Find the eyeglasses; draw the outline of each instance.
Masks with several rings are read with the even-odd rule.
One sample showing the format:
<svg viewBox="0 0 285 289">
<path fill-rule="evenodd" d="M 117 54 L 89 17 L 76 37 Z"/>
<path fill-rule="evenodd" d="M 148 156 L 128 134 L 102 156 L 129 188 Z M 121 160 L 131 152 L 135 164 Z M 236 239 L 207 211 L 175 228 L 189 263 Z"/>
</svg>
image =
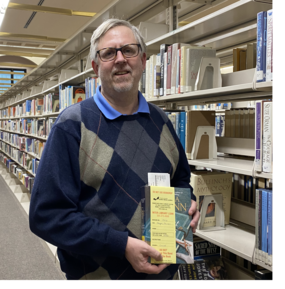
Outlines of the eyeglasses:
<svg viewBox="0 0 285 289">
<path fill-rule="evenodd" d="M 112 47 L 104 48 L 96 52 L 99 56 L 102 61 L 105 62 L 111 61 L 115 59 L 117 55 L 118 50 L 119 52 L 120 50 L 124 57 L 125 58 L 132 58 L 137 56 L 141 47 L 141 45 L 139 44 L 128 44 L 120 48 L 114 48 Z"/>
</svg>

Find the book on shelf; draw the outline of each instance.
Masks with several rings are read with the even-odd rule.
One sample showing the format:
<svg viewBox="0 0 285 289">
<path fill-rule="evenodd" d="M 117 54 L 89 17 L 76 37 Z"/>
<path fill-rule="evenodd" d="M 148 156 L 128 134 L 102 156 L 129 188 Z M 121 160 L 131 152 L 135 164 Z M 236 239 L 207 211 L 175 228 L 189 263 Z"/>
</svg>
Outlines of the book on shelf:
<svg viewBox="0 0 285 289">
<path fill-rule="evenodd" d="M 263 156 L 262 151 L 263 145 L 262 141 L 263 123 L 263 101 L 256 101 L 255 106 L 255 170 L 261 172 L 262 170 L 262 164 Z"/>
<path fill-rule="evenodd" d="M 224 280 L 228 279 L 227 275 L 227 271 L 225 265 L 221 256 L 216 256 L 218 257 L 213 257 L 203 258 L 196 260 L 195 260 L 194 264 L 186 264 L 180 265 L 179 269 L 178 270 L 179 279 L 182 280 Z"/>
<path fill-rule="evenodd" d="M 255 216 L 256 220 L 255 235 L 256 233 L 255 252 L 255 259 L 272 267 L 272 189 L 256 189 L 256 211 Z"/>
<path fill-rule="evenodd" d="M 259 269 L 254 271 L 255 275 L 255 280 L 272 280 L 272 271 L 262 268 L 264 269 Z"/>
<path fill-rule="evenodd" d="M 45 137 L 46 133 L 45 131 L 46 119 L 43 118 L 39 118 L 37 121 L 37 136 L 44 137 Z"/>
<path fill-rule="evenodd" d="M 165 63 L 167 60 L 167 51 L 169 44 L 161 44 L 160 47 L 160 74 L 161 72 L 160 79 L 160 84 L 159 95 L 162 96 L 165 94 L 164 87 L 164 86 L 165 78 L 164 80 L 165 74 L 165 70 L 167 70 L 167 66 L 166 68 Z"/>
<path fill-rule="evenodd" d="M 273 136 L 272 138 L 273 128 L 272 124 L 273 120 L 273 105 L 271 101 L 264 101 L 263 104 L 263 125 L 262 130 L 263 128 L 262 141 L 262 171 L 265 172 L 272 173 L 273 163 Z"/>
<path fill-rule="evenodd" d="M 209 195 L 218 194 L 222 194 L 223 200 L 222 204 L 225 218 L 225 225 L 229 224 L 230 216 L 231 195 L 232 185 L 232 180 L 233 176 L 232 173 L 211 172 L 203 171 L 191 171 L 191 180 L 190 185 L 192 186 L 194 195 L 196 196 L 197 208 L 200 211 L 202 207 L 204 196 Z M 210 203 L 207 209 L 205 220 L 202 226 L 206 228 L 216 226 L 216 220 L 215 203 Z"/>
<path fill-rule="evenodd" d="M 215 244 L 201 238 L 194 236 L 193 240 L 194 244 L 194 260 L 202 259 L 212 257 L 220 257 L 221 252 L 221 248 Z"/>
<path fill-rule="evenodd" d="M 156 62 L 154 66 L 154 71 L 153 78 L 154 76 L 153 83 L 153 96 L 158 97 L 160 94 L 160 81 L 161 75 L 160 58 L 160 54 L 157 54 L 155 60 Z"/>
<path fill-rule="evenodd" d="M 85 87 L 83 86 L 71 86 L 72 103 L 70 104 L 74 104 L 82 101 L 86 99 L 85 91 Z"/>
<path fill-rule="evenodd" d="M 267 11 L 267 36 L 266 55 L 266 81 L 272 81 L 273 79 L 273 9 L 271 9 Z"/>
<path fill-rule="evenodd" d="M 194 262 L 193 243 L 193 235 L 190 223 L 192 219 L 188 212 L 191 205 L 191 193 L 190 188 L 180 188 L 156 186 L 146 186 L 141 188 L 142 194 L 142 240 L 146 241 L 151 246 L 159 251 L 163 257 L 163 261 L 159 262 L 151 258 L 151 263 L 189 264 Z"/>
</svg>

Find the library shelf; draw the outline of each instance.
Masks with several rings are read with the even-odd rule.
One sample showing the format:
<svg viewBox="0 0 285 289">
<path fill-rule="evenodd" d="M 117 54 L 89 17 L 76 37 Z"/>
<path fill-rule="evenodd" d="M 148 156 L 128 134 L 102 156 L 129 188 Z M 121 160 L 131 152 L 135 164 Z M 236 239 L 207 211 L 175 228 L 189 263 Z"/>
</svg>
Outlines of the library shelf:
<svg viewBox="0 0 285 289">
<path fill-rule="evenodd" d="M 27 150 L 22 150 L 22 152 L 26 153 L 39 160 L 40 160 L 40 157 L 37 155 L 31 152 L 25 151 Z M 12 144 L 9 142 L 2 139 L 0 139 L 0 141 L 1 141 L 19 150 L 20 150 L 19 147 L 13 144 Z"/>
<path fill-rule="evenodd" d="M 246 99 L 256 99 L 272 97 L 272 92 L 273 82 L 267 82 L 254 84 L 252 83 L 248 83 L 242 84 L 210 89 L 200 90 L 179 94 L 155 97 L 151 98 L 147 98 L 147 101 L 159 105 L 164 105 L 167 103 L 178 103 L 181 105 L 189 105 L 190 103 L 195 104 L 199 104 L 199 101 L 203 103 L 208 102 L 238 101 L 242 101 Z"/>
<path fill-rule="evenodd" d="M 273 270 L 272 266 L 269 265 L 262 262 L 258 260 L 255 260 L 254 262 L 255 264 L 260 266 L 271 271 Z"/>
<path fill-rule="evenodd" d="M 30 170 L 28 170 L 25 166 L 15 159 L 10 155 L 6 152 L 0 148 L 0 151 L 5 154 L 12 160 L 20 166 L 26 171 L 30 174 L 35 177 L 37 175 L 35 174 Z"/>
<path fill-rule="evenodd" d="M 240 174 L 247 175 L 254 177 L 259 177 L 263 178 L 272 179 L 273 177 L 272 173 L 262 173 L 264 172 L 259 173 L 255 171 L 254 170 L 254 161 L 250 160 L 240 159 L 231 158 L 227 157 L 219 157 L 216 159 L 204 159 L 192 160 L 188 160 L 189 165 L 204 167 L 228 172 Z"/>
<path fill-rule="evenodd" d="M 9 132 L 9 133 L 22 135 L 25 136 L 32 138 L 36 138 L 41 140 L 46 141 L 48 137 L 43 137 L 32 134 L 20 133 L 22 132 L 8 130 L 6 129 L 0 128 L 1 131 Z"/>
<path fill-rule="evenodd" d="M 207 231 L 196 230 L 195 235 L 204 239 L 219 246 L 224 249 L 237 255 L 253 263 L 253 254 L 255 246 L 255 234 L 247 231 L 243 229 L 230 224 L 226 225 L 226 230 L 213 231 L 205 232 Z"/>
<path fill-rule="evenodd" d="M 0 120 L 10 120 L 14 119 L 31 118 L 39 118 L 52 117 L 56 117 L 58 116 L 60 112 L 54 112 L 50 113 L 46 113 L 39 115 L 24 115 L 12 117 L 6 117 L 0 118 Z"/>
</svg>

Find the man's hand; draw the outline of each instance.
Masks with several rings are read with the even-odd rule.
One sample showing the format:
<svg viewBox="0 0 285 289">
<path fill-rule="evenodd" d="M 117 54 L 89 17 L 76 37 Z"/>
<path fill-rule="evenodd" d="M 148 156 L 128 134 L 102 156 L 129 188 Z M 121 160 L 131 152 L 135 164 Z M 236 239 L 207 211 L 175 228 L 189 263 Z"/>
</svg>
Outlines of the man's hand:
<svg viewBox="0 0 285 289">
<path fill-rule="evenodd" d="M 200 216 L 200 212 L 197 209 L 197 205 L 196 201 L 192 200 L 190 210 L 189 208 L 188 214 L 192 216 L 192 220 L 190 224 L 190 225 L 192 228 L 193 233 L 197 232 L 196 231 L 196 230 Z"/>
<path fill-rule="evenodd" d="M 165 269 L 168 265 L 169 264 L 165 264 L 153 265 L 148 262 L 148 258 L 149 256 L 157 260 L 158 261 L 162 261 L 162 255 L 155 249 L 150 246 L 145 242 L 135 238 L 129 237 L 128 236 L 127 247 L 126 245 L 125 255 L 127 259 L 137 273 L 158 274 Z"/>
</svg>

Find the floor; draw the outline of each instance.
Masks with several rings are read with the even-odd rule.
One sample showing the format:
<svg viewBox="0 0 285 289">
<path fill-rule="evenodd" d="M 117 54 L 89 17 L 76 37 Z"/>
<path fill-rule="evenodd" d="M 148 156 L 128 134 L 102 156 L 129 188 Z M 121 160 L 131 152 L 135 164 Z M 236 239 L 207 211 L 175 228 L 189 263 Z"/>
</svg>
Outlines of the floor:
<svg viewBox="0 0 285 289">
<path fill-rule="evenodd" d="M 0 280 L 66 280 L 64 273 L 60 269 L 58 261 L 46 243 L 31 232 L 29 228 L 28 215 L 16 196 L 9 187 L 0 173 L 0 258 Z M 2 170 L 4 166 L 0 165 L 0 170 Z"/>
</svg>

